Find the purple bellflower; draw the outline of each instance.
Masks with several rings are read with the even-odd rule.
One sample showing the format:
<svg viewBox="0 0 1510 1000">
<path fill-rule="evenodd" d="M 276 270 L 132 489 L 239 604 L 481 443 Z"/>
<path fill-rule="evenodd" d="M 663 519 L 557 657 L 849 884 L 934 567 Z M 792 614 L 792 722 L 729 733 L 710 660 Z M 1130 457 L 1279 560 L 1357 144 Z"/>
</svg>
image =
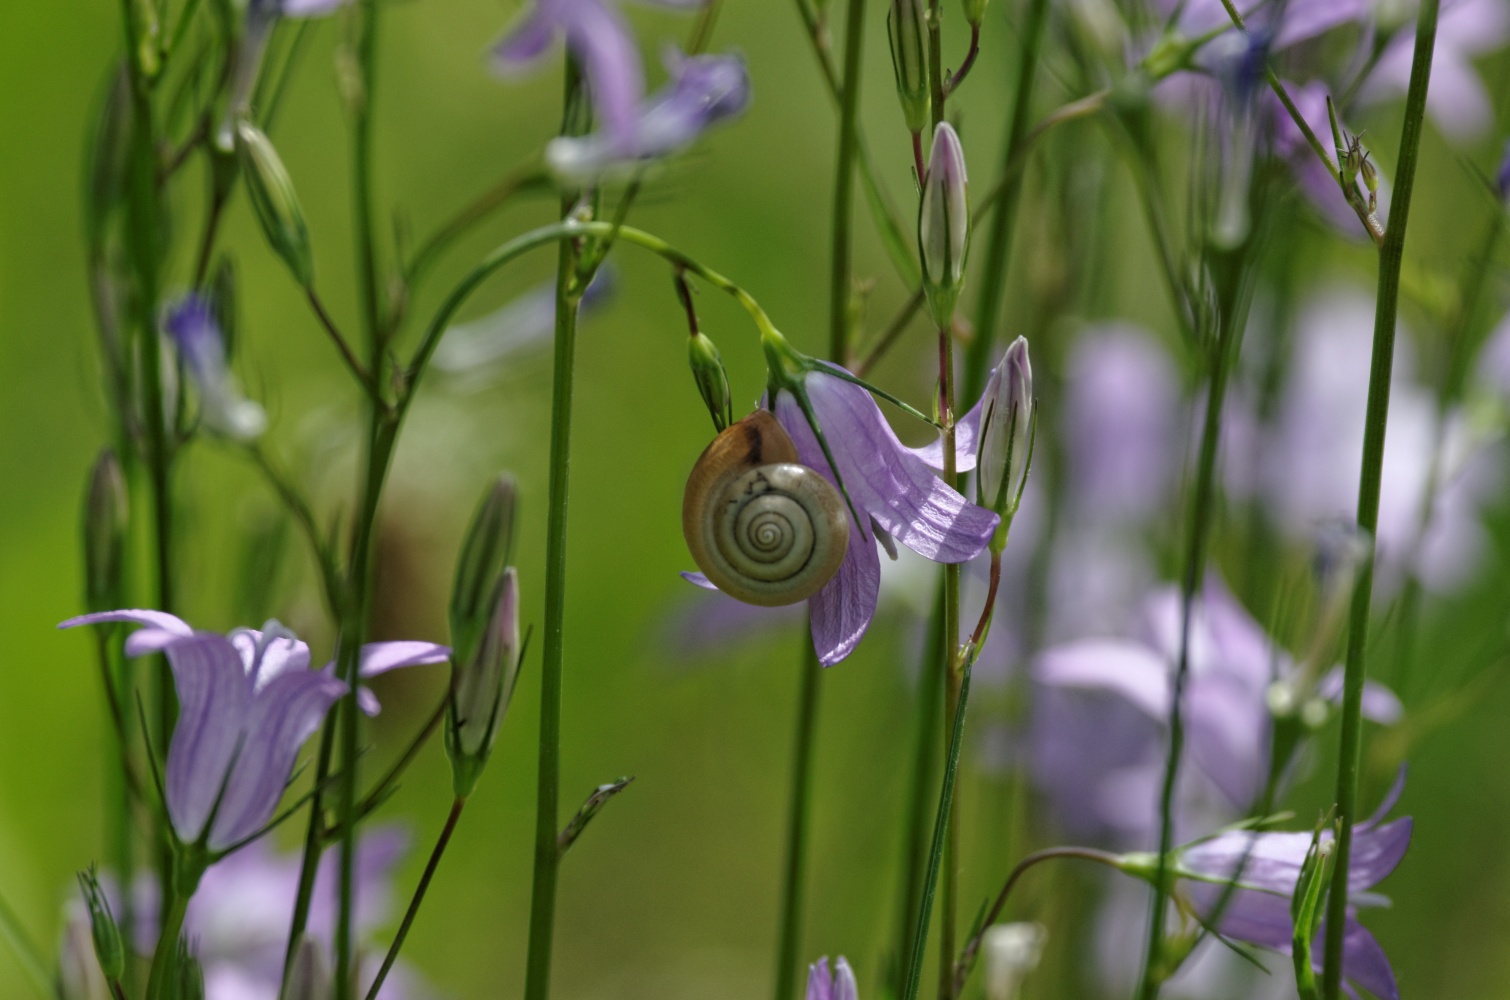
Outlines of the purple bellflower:
<svg viewBox="0 0 1510 1000">
<path fill-rule="evenodd" d="M 188 295 L 167 312 L 164 325 L 199 392 L 201 419 L 209 429 L 236 440 L 252 440 L 266 430 L 267 420 L 262 407 L 244 396 L 234 375 L 229 369 L 223 334 L 208 301 L 198 295 Z"/>
<path fill-rule="evenodd" d="M 992 538 L 999 521 L 997 515 L 971 503 L 937 476 L 943 453 L 939 443 L 911 449 L 900 442 L 868 390 L 848 380 L 846 370 L 824 362 L 815 362 L 797 378 L 837 469 L 837 476 L 800 403 L 789 388 L 778 391 L 773 412 L 796 446 L 802 463 L 818 471 L 847 494 L 851 534 L 845 557 L 835 577 L 809 600 L 812 638 L 822 665 L 839 663 L 854 651 L 873 619 L 878 602 L 881 574 L 877 543 L 892 551 L 897 541 L 926 558 L 939 563 L 962 563 L 981 553 Z M 958 471 L 974 469 L 979 407 L 959 422 L 956 446 Z M 689 581 L 711 590 L 713 586 L 701 573 L 683 573 Z"/>
<path fill-rule="evenodd" d="M 632 155 L 636 134 L 636 108 L 644 92 L 643 69 L 634 36 L 613 0 L 536 0 L 532 9 L 516 22 L 492 50 L 494 67 L 501 73 L 509 76 L 530 70 L 545 54 L 558 34 L 565 37 L 565 42 L 583 68 L 597 113 L 615 154 Z M 647 0 L 659 6 L 687 10 L 700 6 L 703 0 Z"/>
<path fill-rule="evenodd" d="M 1193 607 L 1189 645 L 1189 675 L 1185 692 L 1184 715 L 1190 755 L 1200 772 L 1238 811 L 1253 805 L 1268 774 L 1272 723 L 1267 695 L 1273 682 L 1290 679 L 1299 669 L 1288 653 L 1279 648 L 1219 581 L 1210 577 Z M 1052 647 L 1041 654 L 1035 666 L 1035 679 L 1051 688 L 1112 693 L 1157 723 L 1167 720 L 1179 651 L 1182 611 L 1179 590 L 1171 586 L 1154 593 L 1145 604 L 1142 635 L 1135 639 L 1083 639 Z M 1371 684 L 1365 693 L 1364 714 L 1375 722 L 1392 723 L 1402 715 L 1398 700 L 1386 689 Z M 1321 680 L 1317 692 L 1325 697 L 1340 698 L 1340 685 L 1330 676 Z"/>
<path fill-rule="evenodd" d="M 826 955 L 810 966 L 805 1000 L 859 1000 L 857 981 L 846 957 L 838 956 L 831 974 Z"/>
<path fill-rule="evenodd" d="M 1200 913 L 1211 915 L 1226 892 L 1226 882 L 1235 881 L 1238 885 L 1217 917 L 1217 926 L 1224 937 L 1288 954 L 1295 934 L 1290 903 L 1313 839 L 1310 833 L 1229 831 L 1179 850 L 1175 865 L 1176 874 L 1186 879 L 1178 889 Z M 1399 995 L 1392 969 L 1379 943 L 1357 919 L 1356 906 L 1379 902 L 1363 895 L 1393 872 L 1408 850 L 1413 825 L 1410 816 L 1383 823 L 1403 788 L 1403 775 L 1375 815 L 1355 828 L 1348 878 L 1349 905 L 1344 932 L 1343 976 L 1381 1000 L 1398 1000 Z M 1322 834 L 1323 847 L 1333 840 L 1331 831 Z M 1321 950 L 1319 937 L 1314 955 L 1319 963 Z"/>
<path fill-rule="evenodd" d="M 129 657 L 164 652 L 172 669 L 180 705 L 180 717 L 170 742 L 164 779 L 168 812 L 179 840 L 186 844 L 202 843 L 212 855 L 223 853 L 257 835 L 268 823 L 282 797 L 299 750 L 347 688 L 334 674 L 334 665 L 311 671 L 308 646 L 274 621 L 261 630 L 239 629 L 229 634 L 197 631 L 174 615 L 148 610 L 124 610 L 86 615 L 63 622 L 61 628 L 112 622 L 132 622 L 147 626 L 128 637 L 124 648 Z M 450 656 L 448 648 L 425 642 L 374 643 L 363 648 L 359 675 L 368 677 L 404 666 L 442 662 Z M 375 713 L 378 704 L 369 692 L 359 694 L 364 710 Z"/>
<path fill-rule="evenodd" d="M 673 47 L 667 50 L 665 60 L 672 81 L 636 107 L 628 139 L 607 130 L 580 137 L 557 137 L 546 146 L 546 161 L 559 178 L 583 184 L 607 173 L 625 171 L 685 149 L 710 126 L 743 113 L 750 104 L 751 90 L 744 59 L 738 54 L 686 56 Z"/>
</svg>

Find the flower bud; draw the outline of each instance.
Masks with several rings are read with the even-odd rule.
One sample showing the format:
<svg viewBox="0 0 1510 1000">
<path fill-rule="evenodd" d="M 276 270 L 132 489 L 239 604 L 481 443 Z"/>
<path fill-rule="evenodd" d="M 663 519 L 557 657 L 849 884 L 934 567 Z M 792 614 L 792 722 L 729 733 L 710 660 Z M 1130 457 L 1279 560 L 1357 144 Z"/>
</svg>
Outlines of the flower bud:
<svg viewBox="0 0 1510 1000">
<path fill-rule="evenodd" d="M 84 521 L 84 547 L 86 567 L 86 605 L 91 612 L 110 610 L 121 605 L 121 585 L 124 543 L 129 521 L 128 493 L 120 465 L 113 451 L 106 448 L 98 457 L 91 474 Z"/>
<path fill-rule="evenodd" d="M 967 23 L 974 29 L 978 29 L 983 21 L 987 0 L 963 0 L 964 14 Z"/>
<path fill-rule="evenodd" d="M 1002 360 L 992 372 L 982 401 L 977 464 L 977 503 L 1001 516 L 1004 528 L 1015 512 L 1024 487 L 1032 449 L 1036 409 L 1027 341 L 1019 336 L 1010 346 Z"/>
<path fill-rule="evenodd" d="M 1016 1000 L 1023 981 L 1039 964 L 1048 934 L 1044 925 L 1028 922 L 1019 922 L 992 926 L 984 932 L 982 944 L 986 995 L 989 1000 Z"/>
<path fill-rule="evenodd" d="M 306 936 L 302 939 L 294 955 L 287 986 L 284 996 L 285 1000 L 328 1000 L 332 993 L 331 974 L 323 951 L 314 940 Z"/>
<path fill-rule="evenodd" d="M 727 376 L 717 346 L 705 335 L 698 331 L 689 338 L 689 363 L 700 394 L 712 418 L 716 431 L 720 432 L 733 423 L 731 393 Z"/>
<path fill-rule="evenodd" d="M 181 938 L 178 945 L 173 978 L 168 987 L 168 995 L 174 1000 L 206 1000 L 206 991 L 204 974 L 200 961 L 190 951 L 186 941 Z"/>
<path fill-rule="evenodd" d="M 517 483 L 509 473 L 503 473 L 496 477 L 475 512 L 462 547 L 451 594 L 449 614 L 455 662 L 464 663 L 473 658 L 493 615 L 495 592 L 501 575 L 511 556 L 517 504 Z"/>
<path fill-rule="evenodd" d="M 914 133 L 920 133 L 928 122 L 930 106 L 926 51 L 927 25 L 925 0 L 891 0 L 887 21 L 892 61 L 897 91 L 907 128 Z"/>
<path fill-rule="evenodd" d="M 469 659 L 453 659 L 453 693 L 448 713 L 447 748 L 453 767 L 453 784 L 457 797 L 464 798 L 470 794 L 491 752 L 496 732 L 506 711 L 517 677 L 521 651 L 517 573 L 514 567 L 507 567 L 499 581 L 494 595 L 493 612 L 481 642 Z"/>
<path fill-rule="evenodd" d="M 88 909 L 91 934 L 96 958 L 101 972 L 109 983 L 119 982 L 125 974 L 125 951 L 120 932 L 114 918 L 107 898 L 98 881 L 95 871 L 91 869 L 78 873 L 78 880 Z"/>
<path fill-rule="evenodd" d="M 265 235 L 275 252 L 283 259 L 301 286 L 310 287 L 313 279 L 313 264 L 308 234 L 301 208 L 290 177 L 273 146 L 265 134 L 249 121 L 239 121 L 236 127 L 238 153 L 246 178 L 248 194 Z"/>
<path fill-rule="evenodd" d="M 965 263 L 969 241 L 970 216 L 965 159 L 959 139 L 954 129 L 946 121 L 935 129 L 927 174 L 923 186 L 918 228 L 919 249 L 924 271 L 924 283 L 935 324 L 942 330 L 949 326 L 964 280 Z"/>
</svg>

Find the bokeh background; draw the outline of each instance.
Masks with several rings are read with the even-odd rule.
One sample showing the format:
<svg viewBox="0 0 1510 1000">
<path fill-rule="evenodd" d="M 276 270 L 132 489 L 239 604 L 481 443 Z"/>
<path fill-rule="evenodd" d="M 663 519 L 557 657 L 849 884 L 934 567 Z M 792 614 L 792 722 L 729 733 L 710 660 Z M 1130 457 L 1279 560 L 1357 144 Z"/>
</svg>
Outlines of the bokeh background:
<svg viewBox="0 0 1510 1000">
<path fill-rule="evenodd" d="M 682 634 L 706 609 L 675 574 L 689 564 L 678 526 L 683 478 L 708 437 L 707 418 L 685 370 L 684 327 L 664 264 L 629 248 L 614 254 L 614 295 L 586 319 L 579 349 L 571 521 L 563 805 L 619 774 L 637 777 L 575 847 L 563 870 L 554 982 L 559 998 L 757 997 L 769 994 L 801 626 L 793 617 L 690 649 Z M 103 854 L 102 775 L 110 740 L 88 640 L 53 627 L 81 609 L 80 504 L 89 466 L 108 433 L 83 267 L 80 210 L 85 137 L 121 36 L 114 5 L 61 0 L 5 6 L 0 42 L 0 712 L 0 888 L 41 944 L 52 950 L 75 871 Z M 649 187 L 633 218 L 749 288 L 799 347 L 818 353 L 825 341 L 834 116 L 793 8 L 775 0 L 726 2 L 712 44 L 747 56 L 756 99 L 744 120 L 713 135 Z M 1510 771 L 1510 686 L 1489 680 L 1410 733 L 1410 783 L 1401 810 L 1417 817 L 1409 859 L 1384 886 L 1395 906 L 1370 916 L 1409 996 L 1473 1000 L 1510 994 Z M 876 981 L 893 936 L 918 645 L 917 606 L 927 604 L 927 576 L 907 565 L 861 651 L 824 675 L 805 955 L 847 953 L 866 984 Z M 409 426 L 384 507 L 378 630 L 383 637 L 445 640 L 445 603 L 455 550 L 475 498 L 491 473 L 510 468 L 522 483 L 519 550 L 527 622 L 541 617 L 549 354 L 537 350 L 491 380 L 430 382 Z M 544 142 L 558 120 L 558 74 L 503 85 L 487 72 L 482 49 L 518 11 L 506 0 L 412 0 L 387 7 L 376 118 L 381 214 L 422 233 Z M 1174 344 L 1173 324 L 1126 173 L 1105 128 L 1071 124 L 1034 158 L 1007 299 L 1006 332 L 1029 334 L 1042 375 L 1045 419 L 1053 423 L 1055 365 L 1077 317 L 1134 319 Z M 445 996 L 513 996 L 522 980 L 530 878 L 539 658 L 530 657 L 490 768 L 443 865 L 405 953 Z M 273 418 L 269 444 L 329 511 L 348 501 L 358 396 L 240 199 L 225 230 L 242 282 L 238 370 Z M 228 628 L 275 614 L 328 654 L 331 641 L 296 538 L 267 587 L 248 583 L 249 553 L 266 542 L 277 507 L 242 460 L 210 441 L 197 442 L 180 464 L 182 614 L 201 627 Z M 339 18 L 321 23 L 274 135 L 309 214 L 321 289 L 340 317 L 355 317 L 344 128 L 333 62 L 347 25 Z M 1479 63 L 1498 111 L 1495 135 L 1455 148 L 1429 129 L 1407 254 L 1454 281 L 1462 274 L 1487 204 L 1465 163 L 1492 174 L 1510 118 L 1509 60 L 1494 54 Z M 1487 556 L 1469 584 L 1428 604 L 1411 707 L 1439 703 L 1505 628 L 1510 510 L 1500 501 L 1487 516 Z M 1009 99 L 1018 12 L 1003 0 L 987 16 L 984 57 L 956 102 L 978 191 L 993 169 Z M 1010 866 L 1028 796 L 1011 794 L 980 752 L 965 777 L 966 900 L 985 896 Z M 1017 915 L 1049 921 L 1045 980 L 1066 984 L 1054 996 L 1097 995 L 1094 975 L 1069 979 L 1093 927 L 1083 906 L 1052 905 L 1068 893 L 1094 893 L 1104 877 L 1047 870 Z M 882 3 L 870 3 L 862 118 L 891 193 L 910 206 L 909 151 L 891 86 Z M 425 752 L 383 817 L 409 826 L 417 843 L 397 882 L 403 899 L 450 802 L 449 771 L 438 743 Z M 1304 275 L 1371 289 L 1372 253 L 1309 223 L 1281 227 L 1276 256 L 1304 260 Z M 699 296 L 705 330 L 720 343 L 740 404 L 752 404 L 764 381 L 753 328 L 732 303 L 710 291 Z M 401 745 L 443 690 L 442 667 L 391 678 L 371 739 L 378 759 Z M 1112 195 L 1092 232 L 1058 232 L 1059 172 L 1083 161 L 1104 162 Z M 449 254 L 418 313 L 482 251 L 555 213 L 552 197 L 512 206 Z M 930 335 L 917 325 L 875 378 L 922 406 L 931 386 Z M 904 298 L 868 221 L 858 225 L 856 274 L 876 278 L 866 309 L 875 330 Z M 468 310 L 477 316 L 548 278 L 554 257 L 542 252 L 494 280 Z M 1391 168 L 1400 104 L 1388 102 L 1361 119 L 1377 158 Z M 660 41 L 686 37 L 687 19 L 634 9 L 651 71 Z M 1325 795 L 1326 766 L 1292 797 L 1304 824 Z M 1055 277 L 1089 240 L 1100 265 L 1074 282 Z M 8 952 L 0 948 L 0 995 L 23 996 L 27 988 Z M 1486 314 L 1506 308 L 1503 256 L 1490 281 Z M 1165 125 L 1172 168 L 1185 168 L 1178 122 Z M 1370 770 L 1369 801 L 1388 783 L 1389 761 Z M 200 208 L 196 193 L 175 206 L 188 225 Z M 1041 105 L 1072 95 L 1046 82 Z M 1242 550 L 1218 546 L 1230 568 Z"/>
</svg>

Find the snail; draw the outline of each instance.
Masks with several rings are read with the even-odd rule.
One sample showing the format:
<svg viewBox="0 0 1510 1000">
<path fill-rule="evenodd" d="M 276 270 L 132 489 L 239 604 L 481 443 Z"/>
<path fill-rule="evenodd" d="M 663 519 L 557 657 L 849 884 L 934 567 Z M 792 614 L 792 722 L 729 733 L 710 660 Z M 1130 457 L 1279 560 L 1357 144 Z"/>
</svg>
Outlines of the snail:
<svg viewBox="0 0 1510 1000">
<path fill-rule="evenodd" d="M 723 430 L 700 456 L 688 480 L 683 502 L 683 531 L 695 562 L 714 586 L 739 600 L 764 607 L 794 604 L 813 595 L 837 573 L 847 550 L 850 528 L 842 495 L 820 472 L 801 464 L 795 444 L 770 412 L 761 409 Z"/>
</svg>

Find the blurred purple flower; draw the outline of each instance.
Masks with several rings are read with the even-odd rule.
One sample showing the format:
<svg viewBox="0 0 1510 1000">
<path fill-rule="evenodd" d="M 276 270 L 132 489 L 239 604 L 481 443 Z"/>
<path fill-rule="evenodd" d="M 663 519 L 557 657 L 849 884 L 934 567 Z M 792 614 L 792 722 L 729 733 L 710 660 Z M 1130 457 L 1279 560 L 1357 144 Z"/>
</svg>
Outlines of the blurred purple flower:
<svg viewBox="0 0 1510 1000">
<path fill-rule="evenodd" d="M 1293 539 L 1310 538 L 1317 524 L 1336 517 L 1350 518 L 1355 510 L 1367 400 L 1366 366 L 1371 350 L 1374 305 L 1371 296 L 1346 288 L 1327 291 L 1304 303 L 1295 322 L 1294 349 L 1271 424 L 1259 425 L 1248 415 L 1233 413 L 1234 423 L 1250 422 L 1257 456 L 1246 468 L 1239 453 L 1226 466 L 1229 493 L 1256 501 L 1278 529 Z M 1442 428 L 1434 394 L 1413 379 L 1409 336 L 1398 335 L 1385 449 L 1377 541 L 1379 571 L 1375 588 L 1388 593 L 1412 570 L 1434 591 L 1458 586 L 1474 572 L 1489 545 L 1476 511 L 1500 488 L 1498 457 L 1480 447 L 1462 414 L 1450 411 Z M 1434 463 L 1438 469 L 1439 490 L 1423 536 L 1422 517 Z"/>
<path fill-rule="evenodd" d="M 1186 847 L 1178 853 L 1177 872 L 1188 880 L 1181 887 L 1199 910 L 1211 915 L 1226 892 L 1225 883 L 1234 880 L 1242 887 L 1232 892 L 1217 921 L 1222 936 L 1288 954 L 1295 934 L 1290 903 L 1313 837 L 1308 833 L 1230 831 Z M 1374 817 L 1355 827 L 1348 879 L 1349 898 L 1360 897 L 1390 874 L 1404 857 L 1412 835 L 1412 818 L 1406 817 L 1387 823 L 1381 822 L 1396 802 L 1403 786 L 1403 775 Z M 1393 971 L 1379 943 L 1357 920 L 1355 907 L 1349 906 L 1346 918 L 1343 963 L 1345 977 L 1381 1000 L 1399 1000 Z M 1330 830 L 1322 835 L 1323 844 L 1333 840 Z M 1321 961 L 1319 935 L 1315 961 Z"/>
<path fill-rule="evenodd" d="M 842 956 L 838 957 L 831 975 L 826 955 L 811 966 L 806 991 L 805 1000 L 859 1000 L 858 988 L 854 974 L 847 960 Z"/>
<path fill-rule="evenodd" d="M 1464 142 L 1481 136 L 1494 121 L 1493 101 L 1472 64 L 1476 58 L 1499 49 L 1510 36 L 1510 5 L 1503 0 L 1448 0 L 1441 6 L 1427 99 L 1427 112 L 1450 141 Z M 1391 38 L 1359 96 L 1370 101 L 1403 96 L 1408 86 L 1415 39 L 1414 5 L 1410 4 L 1411 22 Z"/>
<path fill-rule="evenodd" d="M 597 113 L 602 122 L 612 150 L 616 155 L 633 155 L 636 133 L 636 107 L 644 93 L 643 70 L 635 38 L 613 0 L 536 0 L 533 8 L 514 24 L 493 49 L 493 63 L 500 73 L 511 75 L 528 70 L 545 54 L 558 34 L 563 36 L 574 57 L 581 63 Z M 676 9 L 695 9 L 704 0 L 648 0 L 656 5 Z"/>
<path fill-rule="evenodd" d="M 938 445 L 915 450 L 902 445 L 869 392 L 850 382 L 817 369 L 804 376 L 804 387 L 816 420 L 839 468 L 836 477 L 797 400 L 784 391 L 775 401 L 775 414 L 797 447 L 803 463 L 843 486 L 864 523 L 851 523 L 850 545 L 837 576 L 810 600 L 813 639 L 822 664 L 837 663 L 853 651 L 873 618 L 879 590 L 880 570 L 876 545 L 894 539 L 926 558 L 941 563 L 961 563 L 979 554 L 990 540 L 999 521 L 996 515 L 971 503 L 940 480 L 929 463 L 943 454 Z M 975 467 L 975 430 L 960 434 L 956 443 L 958 471 L 965 472 Z"/>
<path fill-rule="evenodd" d="M 1272 682 L 1289 679 L 1298 669 L 1289 654 L 1278 647 L 1214 576 L 1209 578 L 1191 611 L 1188 679 L 1185 691 L 1184 715 L 1190 758 L 1230 805 L 1242 811 L 1254 803 L 1268 774 L 1271 724 L 1267 695 Z M 1180 644 L 1182 609 L 1179 591 L 1171 585 L 1152 594 L 1145 603 L 1141 634 L 1132 639 L 1083 639 L 1052 647 L 1040 654 L 1033 671 L 1038 683 L 1054 688 L 1113 693 L 1158 725 L 1167 720 Z M 1365 715 L 1379 722 L 1395 722 L 1400 714 L 1399 702 L 1387 690 L 1372 684 L 1365 696 Z M 1340 696 L 1340 687 L 1328 678 L 1321 685 L 1322 695 Z"/>
<path fill-rule="evenodd" d="M 146 626 L 126 639 L 127 656 L 164 652 L 173 671 L 181 711 L 168 752 L 165 777 L 167 807 L 177 835 L 185 844 L 203 841 L 210 852 L 220 853 L 257 834 L 268 823 L 281 799 L 300 748 L 320 724 L 331 705 L 346 692 L 346 685 L 334 677 L 333 667 L 311 671 L 308 646 L 273 621 L 262 631 L 242 628 L 227 635 L 197 631 L 177 617 L 159 611 L 127 610 L 84 615 L 61 623 L 60 628 L 111 622 L 133 622 Z M 444 647 L 418 642 L 376 643 L 363 648 L 361 676 L 368 677 L 404 666 L 445 661 L 450 652 Z M 368 692 L 363 708 L 375 712 L 376 702 Z"/>
<path fill-rule="evenodd" d="M 257 437 L 267 428 L 266 416 L 261 406 L 243 396 L 235 377 L 229 370 L 223 335 L 209 302 L 198 295 L 188 295 L 171 307 L 166 314 L 164 325 L 199 392 L 201 420 L 211 430 L 237 440 L 249 440 Z"/>
<path fill-rule="evenodd" d="M 477 319 L 447 328 L 433 359 L 435 369 L 462 380 L 467 388 L 489 383 L 502 369 L 533 349 L 549 344 L 554 331 L 556 298 L 556 288 L 553 279 L 523 293 L 497 310 Z M 597 271 L 580 300 L 579 309 L 583 314 L 594 311 L 611 297 L 615 285 L 614 269 L 606 262 Z"/>
<path fill-rule="evenodd" d="M 1251 29 L 1270 33 L 1273 38 L 1273 48 L 1277 51 L 1316 37 L 1334 28 L 1350 23 L 1363 21 L 1371 12 L 1370 0 L 1292 0 L 1281 7 L 1247 4 L 1238 6 L 1252 8 L 1246 18 Z M 1188 37 L 1195 38 L 1225 29 L 1236 30 L 1222 0 L 1159 0 L 1157 6 L 1166 16 L 1180 10 L 1178 29 Z M 1275 10 L 1282 10 L 1283 15 L 1278 24 L 1273 23 Z"/>
<path fill-rule="evenodd" d="M 750 83 L 743 58 L 737 54 L 686 56 L 673 47 L 664 56 L 672 81 L 636 108 L 629 140 L 606 130 L 582 137 L 557 137 L 546 146 L 546 160 L 558 177 L 583 184 L 605 173 L 633 168 L 683 150 L 712 125 L 744 113 L 751 101 Z"/>
</svg>

